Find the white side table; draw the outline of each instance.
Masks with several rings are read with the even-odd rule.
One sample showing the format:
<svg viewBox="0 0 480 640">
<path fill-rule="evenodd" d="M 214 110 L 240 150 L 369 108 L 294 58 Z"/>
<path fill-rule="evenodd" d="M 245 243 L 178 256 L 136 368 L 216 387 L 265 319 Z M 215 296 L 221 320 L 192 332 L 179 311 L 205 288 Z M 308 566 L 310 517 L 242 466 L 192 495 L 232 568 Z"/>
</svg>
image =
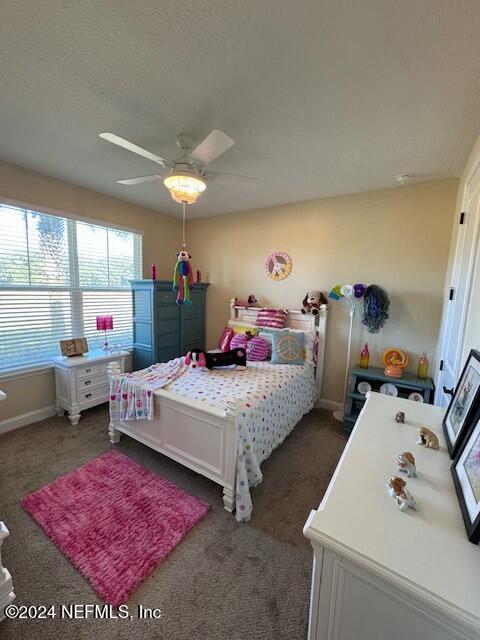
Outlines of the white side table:
<svg viewBox="0 0 480 640">
<path fill-rule="evenodd" d="M 9 531 L 3 522 L 0 522 L 0 621 L 2 621 L 5 617 L 4 613 L 5 607 L 9 605 L 15 598 L 11 576 L 8 570 L 2 565 L 1 554 L 1 548 L 3 541 L 9 536 Z"/>
<path fill-rule="evenodd" d="M 107 353 L 102 350 L 88 352 L 83 356 L 66 357 L 58 356 L 52 359 L 55 369 L 56 397 L 56 407 L 57 415 L 63 415 L 66 409 L 71 425 L 77 425 L 81 417 L 81 411 L 109 401 L 108 365 L 114 362 L 118 364 L 122 373 L 125 369 L 125 358 L 130 354 L 124 350 L 114 353 Z"/>
</svg>

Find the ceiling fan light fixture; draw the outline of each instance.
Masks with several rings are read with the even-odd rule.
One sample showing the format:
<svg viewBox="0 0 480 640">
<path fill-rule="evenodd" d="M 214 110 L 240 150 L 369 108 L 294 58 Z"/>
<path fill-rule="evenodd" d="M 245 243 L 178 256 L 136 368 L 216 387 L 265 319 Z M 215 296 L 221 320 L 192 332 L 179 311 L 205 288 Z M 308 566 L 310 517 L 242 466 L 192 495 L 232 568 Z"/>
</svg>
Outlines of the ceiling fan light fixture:
<svg viewBox="0 0 480 640">
<path fill-rule="evenodd" d="M 206 184 L 202 177 L 191 171 L 183 170 L 179 171 L 174 169 L 164 180 L 164 184 L 170 191 L 171 196 L 174 201 L 183 204 L 191 204 L 195 203 L 198 197 L 206 188 Z"/>
</svg>

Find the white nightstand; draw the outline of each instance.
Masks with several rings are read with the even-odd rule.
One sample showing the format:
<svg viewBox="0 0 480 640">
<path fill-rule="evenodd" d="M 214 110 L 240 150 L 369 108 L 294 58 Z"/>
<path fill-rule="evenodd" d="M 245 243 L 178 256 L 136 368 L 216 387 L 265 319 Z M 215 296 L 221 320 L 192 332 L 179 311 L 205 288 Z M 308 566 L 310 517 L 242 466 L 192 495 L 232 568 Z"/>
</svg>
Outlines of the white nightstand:
<svg viewBox="0 0 480 640">
<path fill-rule="evenodd" d="M 121 351 L 113 353 L 106 353 L 102 350 L 88 352 L 83 356 L 68 357 L 58 356 L 52 359 L 55 369 L 56 395 L 56 405 L 57 415 L 63 415 L 65 410 L 68 411 L 68 416 L 72 425 L 77 425 L 81 416 L 81 411 L 103 403 L 109 401 L 109 385 L 107 367 L 112 362 L 118 363 L 121 371 L 125 371 L 125 359 L 129 352 Z"/>
</svg>

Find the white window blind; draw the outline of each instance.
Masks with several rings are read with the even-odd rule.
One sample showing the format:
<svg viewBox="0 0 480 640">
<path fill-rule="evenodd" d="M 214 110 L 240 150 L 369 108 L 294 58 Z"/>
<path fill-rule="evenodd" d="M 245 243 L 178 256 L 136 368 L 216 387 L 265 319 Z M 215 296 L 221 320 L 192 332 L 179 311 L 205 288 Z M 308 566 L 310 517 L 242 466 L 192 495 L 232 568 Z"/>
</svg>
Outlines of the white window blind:
<svg viewBox="0 0 480 640">
<path fill-rule="evenodd" d="M 108 335 L 109 343 L 124 347 L 132 345 L 132 310 L 129 280 L 142 277 L 142 237 L 134 233 L 0 204 L 0 370 L 44 362 L 59 352 L 59 339 L 87 336 L 90 351 L 103 346 L 104 334 L 96 330 L 96 315 L 113 315 L 114 328 Z"/>
</svg>

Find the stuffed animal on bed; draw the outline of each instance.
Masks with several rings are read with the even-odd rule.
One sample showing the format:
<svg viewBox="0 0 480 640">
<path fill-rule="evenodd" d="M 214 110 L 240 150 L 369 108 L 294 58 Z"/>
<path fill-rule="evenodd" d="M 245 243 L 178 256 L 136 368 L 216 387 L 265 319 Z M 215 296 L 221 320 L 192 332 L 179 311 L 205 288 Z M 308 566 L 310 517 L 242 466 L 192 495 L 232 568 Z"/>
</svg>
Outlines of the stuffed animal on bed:
<svg viewBox="0 0 480 640">
<path fill-rule="evenodd" d="M 210 370 L 214 367 L 221 367 L 235 365 L 238 367 L 246 367 L 246 350 L 243 348 L 238 348 L 223 352 L 218 352 L 210 353 L 199 349 L 195 349 L 188 352 L 185 358 L 185 364 L 193 368 L 206 368 Z"/>
<path fill-rule="evenodd" d="M 193 274 L 190 262 L 191 255 L 184 249 L 176 254 L 177 260 L 174 271 L 173 278 L 173 290 L 177 291 L 177 296 L 176 301 L 177 305 L 192 304 L 190 297 L 190 288 L 193 284 Z"/>
<path fill-rule="evenodd" d="M 320 306 L 328 304 L 327 300 L 321 291 L 317 290 L 308 291 L 303 300 L 302 307 L 303 305 L 302 312 L 303 314 L 307 313 L 311 313 L 313 315 L 318 315 Z"/>
</svg>

